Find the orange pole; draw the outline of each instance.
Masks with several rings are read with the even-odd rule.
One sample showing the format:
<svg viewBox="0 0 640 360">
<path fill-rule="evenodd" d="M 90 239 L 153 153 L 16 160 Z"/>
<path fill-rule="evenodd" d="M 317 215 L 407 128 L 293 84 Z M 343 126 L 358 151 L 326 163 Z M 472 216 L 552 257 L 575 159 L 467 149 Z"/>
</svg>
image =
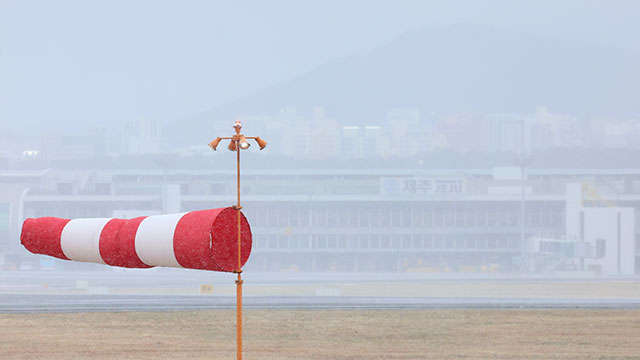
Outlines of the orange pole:
<svg viewBox="0 0 640 360">
<path fill-rule="evenodd" d="M 239 141 L 236 141 L 237 155 L 237 206 L 239 209 L 241 205 L 240 202 L 240 146 Z"/>
<path fill-rule="evenodd" d="M 241 278 L 241 224 L 241 217 L 240 210 L 241 208 L 240 197 L 240 146 L 239 141 L 236 141 L 237 155 L 237 207 L 236 205 L 237 213 L 237 232 L 238 236 L 237 241 L 238 266 L 236 271 L 237 275 L 236 285 L 237 285 L 236 299 L 237 311 L 237 360 L 242 360 L 242 287 L 243 281 Z"/>
<path fill-rule="evenodd" d="M 240 273 L 238 273 L 236 282 L 237 286 L 237 320 L 237 359 L 242 360 L 242 287 L 243 281 Z"/>
<path fill-rule="evenodd" d="M 242 245 L 241 222 L 241 212 L 240 173 L 240 142 L 246 139 L 255 139 L 261 147 L 261 151 L 267 143 L 262 140 L 258 141 L 260 137 L 244 137 L 240 132 L 242 126 L 240 121 L 236 121 L 234 127 L 236 134 L 231 137 L 218 137 L 208 145 L 214 150 L 222 139 L 230 139 L 235 146 L 235 150 L 237 153 L 237 204 L 235 208 L 237 211 L 237 257 L 238 263 L 237 268 L 233 272 L 237 274 L 237 278 L 236 283 L 237 287 L 236 291 L 237 333 L 237 359 L 242 360 L 242 287 L 243 281 L 241 276 L 242 270 Z M 228 148 L 232 150 L 231 143 Z"/>
</svg>

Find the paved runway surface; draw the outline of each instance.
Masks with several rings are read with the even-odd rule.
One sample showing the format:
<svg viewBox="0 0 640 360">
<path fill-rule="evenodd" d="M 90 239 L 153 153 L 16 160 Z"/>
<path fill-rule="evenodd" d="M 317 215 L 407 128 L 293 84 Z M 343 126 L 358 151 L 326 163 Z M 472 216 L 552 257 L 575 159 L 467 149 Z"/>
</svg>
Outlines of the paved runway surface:
<svg viewBox="0 0 640 360">
<path fill-rule="evenodd" d="M 322 297 L 318 296 L 264 297 L 251 296 L 243 298 L 245 309 L 462 309 L 548 309 L 564 308 L 623 309 L 640 309 L 640 300 L 579 299 L 507 299 L 485 298 L 407 298 L 385 297 Z M 0 294 L 0 313 L 87 312 L 132 311 L 162 311 L 220 309 L 235 309 L 235 298 L 223 296 L 164 296 L 124 295 L 48 295 Z"/>
<path fill-rule="evenodd" d="M 244 305 L 247 309 L 454 309 L 462 308 L 487 309 L 605 308 L 610 309 L 640 309 L 639 283 L 637 279 L 591 280 L 587 279 L 497 278 L 482 277 L 461 279 L 457 276 L 409 273 L 247 273 L 244 280 L 254 289 L 260 286 L 261 294 L 245 294 Z M 197 271 L 164 269 L 144 270 L 94 271 L 0 271 L 0 313 L 115 311 L 161 311 L 235 308 L 234 274 Z M 198 295 L 198 287 L 203 284 L 216 284 L 215 295 Z M 410 290 L 425 284 L 436 285 L 436 290 L 414 294 Z M 555 291 L 570 287 L 573 291 L 557 297 L 549 297 L 548 284 Z M 514 285 L 517 291 L 499 293 L 496 289 L 511 289 Z M 353 293 L 362 288 L 369 293 Z M 341 287 L 351 291 L 340 292 Z M 302 285 L 306 292 L 298 291 Z M 388 284 L 401 285 L 394 288 Z M 386 297 L 387 293 L 396 295 Z"/>
</svg>

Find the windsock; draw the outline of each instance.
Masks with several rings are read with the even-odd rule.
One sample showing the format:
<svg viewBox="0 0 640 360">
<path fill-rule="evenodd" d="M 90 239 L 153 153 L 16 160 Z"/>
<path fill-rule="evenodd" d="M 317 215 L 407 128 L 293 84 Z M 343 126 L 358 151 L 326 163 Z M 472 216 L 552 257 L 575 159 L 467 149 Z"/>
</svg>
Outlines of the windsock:
<svg viewBox="0 0 640 360">
<path fill-rule="evenodd" d="M 66 260 L 100 263 L 115 266 L 133 268 L 144 268 L 160 266 L 230 272 L 238 269 L 237 251 L 238 245 L 237 221 L 238 211 L 230 207 L 224 208 L 126 219 L 106 218 L 76 219 L 71 220 L 52 217 L 30 218 L 24 221 L 21 236 L 21 244 L 32 253 L 47 255 Z M 245 264 L 250 254 L 252 242 L 250 226 L 244 215 L 240 211 L 241 227 L 241 265 Z"/>
</svg>

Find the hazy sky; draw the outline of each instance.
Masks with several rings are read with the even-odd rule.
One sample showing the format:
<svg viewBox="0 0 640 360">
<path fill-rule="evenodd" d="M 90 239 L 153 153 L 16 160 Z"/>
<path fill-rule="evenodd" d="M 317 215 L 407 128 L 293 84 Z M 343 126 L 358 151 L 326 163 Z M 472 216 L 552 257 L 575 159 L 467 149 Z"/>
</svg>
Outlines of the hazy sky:
<svg viewBox="0 0 640 360">
<path fill-rule="evenodd" d="M 637 37 L 640 32 L 640 1 L 326 1 L 14 1 L 0 0 L 0 132 L 14 132 L 63 130 L 72 124 L 84 123 L 89 128 L 147 114 L 160 120 L 173 120 L 199 112 L 277 82 L 283 81 L 334 58 L 367 51 L 413 29 L 462 23 L 486 24 L 509 29 L 610 44 L 640 51 Z"/>
</svg>

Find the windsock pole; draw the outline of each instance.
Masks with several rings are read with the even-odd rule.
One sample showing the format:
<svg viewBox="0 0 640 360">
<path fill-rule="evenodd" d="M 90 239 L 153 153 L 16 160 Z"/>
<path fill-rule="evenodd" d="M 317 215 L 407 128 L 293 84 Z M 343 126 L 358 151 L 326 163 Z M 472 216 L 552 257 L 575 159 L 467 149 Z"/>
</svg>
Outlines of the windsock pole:
<svg viewBox="0 0 640 360">
<path fill-rule="evenodd" d="M 238 261 L 236 270 L 233 272 L 237 274 L 236 286 L 237 332 L 237 359 L 242 360 L 242 287 L 243 281 L 241 277 L 242 269 L 242 260 L 241 250 L 242 246 L 241 225 L 241 210 L 242 208 L 240 200 L 240 151 L 248 149 L 250 145 L 247 141 L 248 138 L 256 141 L 261 150 L 266 147 L 267 142 L 259 137 L 246 137 L 240 133 L 242 125 L 239 120 L 234 123 L 235 134 L 231 137 L 218 137 L 208 144 L 211 149 L 215 151 L 222 140 L 231 140 L 227 149 L 237 152 L 237 204 L 234 208 L 236 209 L 238 222 L 237 233 L 238 237 L 237 250 Z"/>
<path fill-rule="evenodd" d="M 242 265 L 241 260 L 241 216 L 240 212 L 241 208 L 240 197 L 240 150 L 241 150 L 239 142 L 236 140 L 237 164 L 237 220 L 238 248 L 237 252 L 238 256 L 238 264 L 236 272 L 237 273 L 236 288 L 236 307 L 237 317 L 236 321 L 237 325 L 237 360 L 242 360 L 242 287 L 243 281 L 241 277 L 242 270 L 241 269 Z M 239 133 L 239 129 L 235 130 Z"/>
</svg>

